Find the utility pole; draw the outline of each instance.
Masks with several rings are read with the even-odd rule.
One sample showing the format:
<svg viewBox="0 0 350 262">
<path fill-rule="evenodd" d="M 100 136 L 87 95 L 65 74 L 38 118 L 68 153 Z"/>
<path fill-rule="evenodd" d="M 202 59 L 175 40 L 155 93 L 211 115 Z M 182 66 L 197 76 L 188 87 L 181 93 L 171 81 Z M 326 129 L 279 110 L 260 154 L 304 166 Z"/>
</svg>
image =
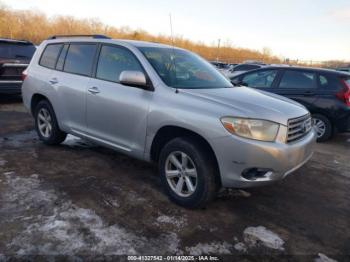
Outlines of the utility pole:
<svg viewBox="0 0 350 262">
<path fill-rule="evenodd" d="M 220 48 L 220 43 L 221 39 L 218 39 L 218 43 L 217 54 L 217 62 L 219 62 Z"/>
</svg>

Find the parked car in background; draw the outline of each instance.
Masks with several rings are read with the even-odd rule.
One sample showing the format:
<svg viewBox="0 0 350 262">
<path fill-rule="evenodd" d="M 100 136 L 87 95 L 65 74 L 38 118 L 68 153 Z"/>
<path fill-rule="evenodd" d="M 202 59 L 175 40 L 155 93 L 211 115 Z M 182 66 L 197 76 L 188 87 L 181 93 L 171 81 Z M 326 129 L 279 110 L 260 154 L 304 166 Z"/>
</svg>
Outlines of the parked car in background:
<svg viewBox="0 0 350 262">
<path fill-rule="evenodd" d="M 217 69 L 224 70 L 228 69 L 230 65 L 226 63 L 217 61 L 211 61 L 209 62 L 217 68 Z"/>
<path fill-rule="evenodd" d="M 34 45 L 30 41 L 9 39 L 0 38 L 0 94 L 20 94 L 21 92 L 22 78 L 21 78 L 23 70 L 25 70 L 29 63 L 36 49 Z"/>
<path fill-rule="evenodd" d="M 211 64 L 222 74 L 226 77 L 228 78 L 228 77 L 230 70 L 235 66 L 231 66 L 233 65 L 227 63 L 214 61 L 210 61 Z"/>
<path fill-rule="evenodd" d="M 230 68 L 231 66 L 232 68 L 237 65 L 239 64 L 237 63 L 230 63 L 228 64 Z"/>
<path fill-rule="evenodd" d="M 294 100 L 304 105 L 312 114 L 314 126 L 317 132 L 318 141 L 325 141 L 329 139 L 337 132 L 343 132 L 350 131 L 350 74 L 338 71 L 315 68 L 311 68 L 275 66 L 260 69 L 248 72 L 235 77 L 231 78 L 231 82 L 237 86 L 242 85 L 285 96 Z"/>
<path fill-rule="evenodd" d="M 260 64 L 242 63 L 244 64 L 239 64 L 235 66 L 229 70 L 228 71 L 225 75 L 229 78 L 231 78 L 238 75 L 243 73 L 249 71 L 261 68 L 267 66 L 264 64 Z"/>
<path fill-rule="evenodd" d="M 22 88 L 24 104 L 34 117 L 37 133 L 41 141 L 49 145 L 59 144 L 64 141 L 68 133 L 87 139 L 137 158 L 158 163 L 160 179 L 167 194 L 175 203 L 188 207 L 202 207 L 212 199 L 220 187 L 251 187 L 265 185 L 282 179 L 300 167 L 309 160 L 313 153 L 313 146 L 316 136 L 311 126 L 311 118 L 308 111 L 301 105 L 289 99 L 243 87 L 233 88 L 232 84 L 210 64 L 199 56 L 188 51 L 170 46 L 147 42 L 120 40 L 115 40 L 100 36 L 88 37 L 53 37 L 43 42 L 38 49 L 25 73 L 25 78 Z"/>
<path fill-rule="evenodd" d="M 230 65 L 226 63 L 222 62 L 214 61 L 210 61 L 211 64 L 220 72 L 224 75 L 226 75 L 226 72 L 230 69 Z"/>
<path fill-rule="evenodd" d="M 337 68 L 334 70 L 346 72 L 350 73 L 350 67 L 340 67 L 342 68 Z"/>
</svg>

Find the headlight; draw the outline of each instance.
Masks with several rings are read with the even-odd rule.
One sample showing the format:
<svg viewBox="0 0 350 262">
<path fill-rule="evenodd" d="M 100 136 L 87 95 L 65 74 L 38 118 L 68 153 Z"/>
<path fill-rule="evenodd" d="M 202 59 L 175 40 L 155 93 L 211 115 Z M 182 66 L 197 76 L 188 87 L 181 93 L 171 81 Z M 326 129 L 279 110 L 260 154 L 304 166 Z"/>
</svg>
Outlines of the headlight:
<svg viewBox="0 0 350 262">
<path fill-rule="evenodd" d="M 232 117 L 222 117 L 221 121 L 226 130 L 233 134 L 243 137 L 263 141 L 274 141 L 277 135 L 279 128 L 279 124 L 269 121 L 265 120 L 253 119 L 238 118 Z"/>
</svg>

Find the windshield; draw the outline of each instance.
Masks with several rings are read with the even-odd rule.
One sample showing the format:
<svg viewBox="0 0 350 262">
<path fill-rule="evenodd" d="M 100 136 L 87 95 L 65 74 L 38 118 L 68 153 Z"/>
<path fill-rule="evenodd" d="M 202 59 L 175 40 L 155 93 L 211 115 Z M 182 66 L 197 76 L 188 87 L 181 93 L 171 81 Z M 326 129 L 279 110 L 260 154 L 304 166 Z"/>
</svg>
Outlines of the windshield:
<svg viewBox="0 0 350 262">
<path fill-rule="evenodd" d="M 173 88 L 186 89 L 198 89 L 221 88 L 227 88 L 232 87 L 231 83 L 209 63 L 193 53 L 183 50 L 169 48 L 147 47 L 140 47 L 139 49 L 145 56 L 150 63 L 164 82 L 164 83 Z"/>
<path fill-rule="evenodd" d="M 4 59 L 23 59 L 30 60 L 32 57 L 35 51 L 35 49 L 34 45 L 30 44 L 26 44 L 18 43 L 15 44 L 11 43 L 0 43 L 0 58 Z"/>
</svg>

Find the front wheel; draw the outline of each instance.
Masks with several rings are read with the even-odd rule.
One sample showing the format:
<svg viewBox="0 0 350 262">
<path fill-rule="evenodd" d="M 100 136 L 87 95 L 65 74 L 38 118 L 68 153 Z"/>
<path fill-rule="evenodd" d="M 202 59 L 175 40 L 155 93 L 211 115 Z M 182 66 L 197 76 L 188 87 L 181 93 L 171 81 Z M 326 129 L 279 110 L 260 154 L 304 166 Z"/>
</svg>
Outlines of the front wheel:
<svg viewBox="0 0 350 262">
<path fill-rule="evenodd" d="M 50 103 L 46 100 L 42 100 L 36 105 L 34 114 L 35 118 L 35 127 L 39 137 L 41 141 L 42 141 L 46 144 L 51 145 L 55 145 L 59 144 L 65 140 L 67 134 L 60 130 L 57 121 L 56 116 L 52 107 Z"/>
<path fill-rule="evenodd" d="M 186 138 L 175 138 L 166 144 L 160 153 L 159 164 L 159 171 L 162 183 L 170 199 L 179 205 L 189 208 L 199 208 L 203 207 L 215 197 L 217 190 L 217 184 L 215 178 L 215 166 L 213 160 L 199 142 Z"/>
<path fill-rule="evenodd" d="M 332 137 L 333 131 L 332 125 L 329 119 L 326 117 L 320 114 L 313 114 L 312 117 L 313 125 L 317 134 L 317 142 L 323 142 L 328 140 Z"/>
</svg>

